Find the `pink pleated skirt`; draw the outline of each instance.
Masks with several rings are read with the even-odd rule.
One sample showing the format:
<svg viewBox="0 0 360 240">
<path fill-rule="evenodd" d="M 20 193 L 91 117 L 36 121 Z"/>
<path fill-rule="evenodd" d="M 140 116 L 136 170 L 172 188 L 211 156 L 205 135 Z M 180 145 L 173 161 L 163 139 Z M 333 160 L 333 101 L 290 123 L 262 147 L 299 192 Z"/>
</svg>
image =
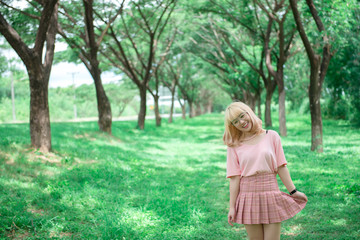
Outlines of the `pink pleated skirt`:
<svg viewBox="0 0 360 240">
<path fill-rule="evenodd" d="M 265 224 L 281 222 L 290 218 L 291 218 L 301 211 L 306 205 L 307 201 L 293 197 L 286 193 L 280 191 L 278 185 L 276 175 L 275 173 L 264 173 L 246 177 L 242 177 L 240 181 L 240 191 L 236 201 L 235 209 L 236 213 L 234 222 L 241 224 Z"/>
</svg>

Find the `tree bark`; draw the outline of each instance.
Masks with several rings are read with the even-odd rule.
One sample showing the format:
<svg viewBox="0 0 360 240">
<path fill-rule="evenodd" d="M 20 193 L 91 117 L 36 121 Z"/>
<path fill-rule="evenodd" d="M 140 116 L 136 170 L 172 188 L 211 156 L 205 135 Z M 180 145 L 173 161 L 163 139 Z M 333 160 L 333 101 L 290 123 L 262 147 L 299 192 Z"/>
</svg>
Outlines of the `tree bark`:
<svg viewBox="0 0 360 240">
<path fill-rule="evenodd" d="M 85 11 L 86 36 L 89 47 L 90 54 L 86 54 L 89 63 L 88 65 L 83 55 L 82 59 L 85 65 L 86 65 L 92 76 L 95 84 L 97 101 L 98 115 L 98 124 L 100 131 L 107 132 L 105 133 L 111 134 L 112 117 L 111 106 L 108 98 L 106 95 L 101 79 L 101 71 L 99 67 L 98 55 L 98 51 L 101 40 L 96 41 L 95 38 L 96 38 L 94 29 L 93 8 L 93 0 L 83 0 Z"/>
<path fill-rule="evenodd" d="M 279 131 L 281 136 L 287 136 L 286 117 L 285 98 L 285 90 L 284 86 L 283 75 L 281 74 L 279 74 L 278 85 L 278 90 L 279 98 L 278 102 L 279 106 Z"/>
<path fill-rule="evenodd" d="M 272 127 L 271 110 L 271 102 L 274 91 L 274 89 L 269 88 L 271 87 L 266 87 L 266 94 L 265 111 L 265 127 Z"/>
<path fill-rule="evenodd" d="M 154 97 L 154 110 L 156 122 L 156 126 L 159 127 L 161 126 L 161 118 L 159 108 L 159 97 L 160 96 L 156 95 L 152 97 Z"/>
<path fill-rule="evenodd" d="M 170 113 L 168 123 L 172 123 L 173 121 L 173 113 L 174 109 L 175 93 L 175 88 L 173 88 L 171 92 L 171 98 L 172 96 L 171 101 Z"/>
<path fill-rule="evenodd" d="M 260 95 L 257 99 L 257 102 L 258 116 L 261 120 L 262 119 L 261 104 L 261 99 Z"/>
<path fill-rule="evenodd" d="M 147 91 L 146 87 L 142 86 L 137 86 L 139 87 L 140 99 L 140 110 L 138 115 L 138 119 L 137 128 L 141 130 L 143 130 L 145 126 L 145 122 L 146 110 L 146 95 Z"/>
<path fill-rule="evenodd" d="M 96 63 L 92 62 L 91 66 L 95 68 L 90 72 L 92 72 L 91 76 L 92 75 L 95 85 L 97 101 L 98 117 L 98 124 L 100 131 L 107 132 L 105 133 L 111 134 L 112 132 L 111 128 L 112 124 L 112 115 L 111 106 L 108 98 L 103 87 L 103 85 L 101 79 L 101 71 L 98 65 L 98 61 L 96 60 L 95 59 Z"/>
<path fill-rule="evenodd" d="M 200 103 L 198 102 L 196 102 L 195 105 L 195 116 L 199 116 L 202 115 L 203 111 Z"/>
<path fill-rule="evenodd" d="M 311 151 L 323 152 L 322 133 L 322 121 L 320 101 L 321 90 L 318 85 L 319 80 L 320 62 L 320 56 L 317 56 L 317 58 L 314 62 L 315 64 L 311 68 L 309 94 L 310 111 L 311 117 Z"/>
<path fill-rule="evenodd" d="M 287 136 L 286 118 L 285 113 L 286 115 L 285 104 L 285 91 L 283 77 L 283 67 L 286 60 L 285 53 L 284 36 L 283 21 L 278 21 L 279 27 L 279 48 L 280 56 L 277 62 L 277 70 L 275 71 L 271 63 L 271 48 L 269 47 L 270 39 L 270 31 L 273 20 L 273 18 L 269 16 L 268 29 L 266 33 L 265 42 L 265 60 L 267 68 L 269 72 L 273 77 L 277 83 L 278 87 L 278 92 L 279 96 L 278 100 L 279 114 L 279 130 L 281 136 Z"/>
<path fill-rule="evenodd" d="M 211 100 L 209 100 L 206 105 L 206 113 L 212 113 L 213 109 L 213 101 Z"/>
<path fill-rule="evenodd" d="M 193 102 L 188 100 L 189 106 L 189 117 L 192 118 L 196 116 L 196 114 L 195 109 L 193 105 L 194 105 Z"/>
<path fill-rule="evenodd" d="M 182 113 L 182 119 L 184 119 L 185 121 L 186 117 L 186 104 L 185 99 L 183 104 L 182 104 L 180 99 L 178 99 L 178 101 L 181 107 Z"/>
<path fill-rule="evenodd" d="M 32 67 L 28 66 L 28 72 L 30 84 L 30 133 L 32 146 L 42 152 L 47 152 L 51 151 L 51 136 L 50 119 L 48 101 L 48 91 L 47 84 L 43 84 L 46 82 L 43 71 L 41 69 L 40 65 L 35 63 Z"/>
</svg>

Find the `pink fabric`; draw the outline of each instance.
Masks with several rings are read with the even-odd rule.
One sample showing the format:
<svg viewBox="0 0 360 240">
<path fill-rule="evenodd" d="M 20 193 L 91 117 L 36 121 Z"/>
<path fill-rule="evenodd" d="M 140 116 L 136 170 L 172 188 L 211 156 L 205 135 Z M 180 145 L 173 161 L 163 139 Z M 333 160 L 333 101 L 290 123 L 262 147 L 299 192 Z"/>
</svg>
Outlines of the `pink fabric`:
<svg viewBox="0 0 360 240">
<path fill-rule="evenodd" d="M 268 133 L 261 139 L 259 143 L 252 145 L 243 144 L 239 146 L 235 147 L 228 147 L 227 152 L 227 178 L 238 175 L 245 177 L 261 173 L 277 173 L 278 168 L 283 165 L 286 165 L 287 163 L 281 143 L 280 137 L 277 132 L 272 130 L 268 130 Z"/>
<path fill-rule="evenodd" d="M 302 210 L 306 206 L 307 201 L 293 197 L 279 190 L 277 182 L 276 174 L 272 173 L 262 173 L 264 174 L 259 174 L 248 177 L 241 178 L 240 183 L 240 191 L 236 201 L 235 209 L 236 213 L 234 221 L 240 224 L 265 224 L 281 222 L 292 217 Z"/>
</svg>

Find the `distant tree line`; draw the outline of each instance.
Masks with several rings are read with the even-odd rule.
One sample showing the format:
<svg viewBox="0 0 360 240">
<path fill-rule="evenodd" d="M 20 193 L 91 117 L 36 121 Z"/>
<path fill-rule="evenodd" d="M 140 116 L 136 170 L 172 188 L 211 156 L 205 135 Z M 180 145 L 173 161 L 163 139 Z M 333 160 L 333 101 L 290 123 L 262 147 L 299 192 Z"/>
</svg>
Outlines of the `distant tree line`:
<svg viewBox="0 0 360 240">
<path fill-rule="evenodd" d="M 311 151 L 323 152 L 322 133 L 322 115 L 347 119 L 359 124 L 360 107 L 359 100 L 359 33 L 359 3 L 354 0 L 344 2 L 335 0 L 318 2 L 289 0 L 271 1 L 257 0 L 253 1 L 231 0 L 187 1 L 166 0 L 160 1 L 136 0 L 114 2 L 110 1 L 29 0 L 26 7 L 19 9 L 14 7 L 10 1 L 0 1 L 0 32 L 15 51 L 27 68 L 30 88 L 30 132 L 32 145 L 43 151 L 51 151 L 51 135 L 48 98 L 48 86 L 51 69 L 54 59 L 54 48 L 57 41 L 67 42 L 69 49 L 55 56 L 56 61 L 66 61 L 84 64 L 93 78 L 95 87 L 99 129 L 110 134 L 113 114 L 108 95 L 110 90 L 104 88 L 101 78 L 102 71 L 111 71 L 125 75 L 137 89 L 140 100 L 137 125 L 138 129 L 144 129 L 145 124 L 147 92 L 153 95 L 157 127 L 161 125 L 159 106 L 159 85 L 166 86 L 172 94 L 172 113 L 177 90 L 184 116 L 187 103 L 190 117 L 210 111 L 214 108 L 214 102 L 220 91 L 227 94 L 232 99 L 240 100 L 250 105 L 262 117 L 261 104 L 265 106 L 264 118 L 266 127 L 272 126 L 271 105 L 275 100 L 278 106 L 280 134 L 286 137 L 286 103 L 290 103 L 290 109 L 298 109 L 305 104 L 311 116 L 312 130 Z M 321 112 L 321 104 L 326 111 Z"/>
</svg>

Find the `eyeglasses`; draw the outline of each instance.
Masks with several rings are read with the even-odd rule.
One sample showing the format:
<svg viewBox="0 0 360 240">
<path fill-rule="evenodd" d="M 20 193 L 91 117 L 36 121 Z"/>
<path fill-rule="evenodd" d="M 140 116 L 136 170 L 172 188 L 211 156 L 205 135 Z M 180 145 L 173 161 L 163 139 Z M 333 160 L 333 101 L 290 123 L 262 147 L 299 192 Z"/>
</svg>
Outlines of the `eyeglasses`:
<svg viewBox="0 0 360 240">
<path fill-rule="evenodd" d="M 231 122 L 233 126 L 234 124 L 234 126 L 239 124 L 240 122 L 240 120 L 244 119 L 246 114 L 248 113 L 246 112 L 241 113 L 237 118 L 236 118 L 232 121 Z"/>
</svg>

